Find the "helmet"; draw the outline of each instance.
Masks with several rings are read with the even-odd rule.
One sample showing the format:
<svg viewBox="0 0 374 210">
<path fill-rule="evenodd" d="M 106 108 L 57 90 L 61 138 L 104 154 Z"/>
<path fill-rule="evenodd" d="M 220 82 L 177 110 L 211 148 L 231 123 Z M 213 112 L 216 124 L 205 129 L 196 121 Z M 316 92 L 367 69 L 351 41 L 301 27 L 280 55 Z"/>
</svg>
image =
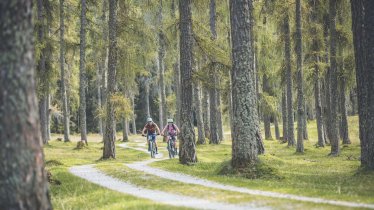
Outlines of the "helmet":
<svg viewBox="0 0 374 210">
<path fill-rule="evenodd" d="M 173 119 L 167 119 L 167 123 L 173 123 Z"/>
<path fill-rule="evenodd" d="M 147 122 L 152 122 L 153 121 L 152 118 L 148 117 L 150 118 L 147 118 Z"/>
</svg>

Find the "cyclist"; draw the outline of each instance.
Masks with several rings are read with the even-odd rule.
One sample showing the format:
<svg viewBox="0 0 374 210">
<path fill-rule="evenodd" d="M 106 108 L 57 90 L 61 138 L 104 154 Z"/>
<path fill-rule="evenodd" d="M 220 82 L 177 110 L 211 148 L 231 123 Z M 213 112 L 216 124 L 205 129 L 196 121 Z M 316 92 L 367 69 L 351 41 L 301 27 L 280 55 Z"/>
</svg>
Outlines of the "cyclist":
<svg viewBox="0 0 374 210">
<path fill-rule="evenodd" d="M 149 139 L 152 138 L 152 139 L 155 143 L 156 149 L 156 154 L 158 154 L 158 148 L 156 140 L 156 135 L 160 135 L 160 130 L 156 123 L 153 122 L 152 118 L 148 118 L 146 123 L 142 131 L 142 135 L 145 136 L 147 136 L 147 140 L 148 149 L 150 152 L 149 143 Z M 147 135 L 146 134 L 147 131 Z"/>
<path fill-rule="evenodd" d="M 166 130 L 167 132 L 167 136 L 170 136 L 171 140 L 173 140 L 174 147 L 177 149 L 176 142 L 176 137 L 180 132 L 179 128 L 173 123 L 173 119 L 167 119 L 167 124 L 164 128 L 161 133 L 161 135 L 164 135 Z M 167 140 L 167 144 L 169 140 L 169 138 L 168 137 Z"/>
</svg>

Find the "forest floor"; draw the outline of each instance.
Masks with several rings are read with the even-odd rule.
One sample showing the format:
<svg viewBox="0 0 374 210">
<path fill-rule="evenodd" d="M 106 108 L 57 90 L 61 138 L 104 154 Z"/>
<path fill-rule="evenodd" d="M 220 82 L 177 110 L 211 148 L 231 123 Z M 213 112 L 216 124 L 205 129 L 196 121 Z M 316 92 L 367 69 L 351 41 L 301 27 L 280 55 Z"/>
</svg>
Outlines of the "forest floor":
<svg viewBox="0 0 374 210">
<path fill-rule="evenodd" d="M 97 141 L 101 137 L 93 135 L 89 138 L 90 146 L 81 150 L 74 150 L 75 143 L 67 143 L 52 141 L 45 148 L 47 167 L 52 173 L 54 179 L 61 181 L 61 185 L 52 184 L 52 201 L 56 209 L 176 209 L 170 205 L 165 205 L 143 196 L 131 196 L 110 190 L 71 175 L 68 170 L 71 166 L 79 165 L 96 164 L 82 169 L 107 176 L 115 177 L 117 181 L 135 186 L 139 189 L 166 193 L 175 196 L 187 197 L 205 201 L 214 205 L 222 204 L 222 209 L 234 205 L 238 208 L 249 204 L 253 207 L 262 207 L 276 209 L 349 209 L 352 203 L 361 203 L 373 208 L 374 200 L 374 173 L 359 171 L 359 148 L 357 136 L 357 117 L 351 117 L 349 121 L 352 144 L 347 147 L 342 147 L 342 154 L 336 158 L 328 157 L 329 147 L 323 148 L 315 148 L 316 139 L 315 122 L 310 122 L 308 126 L 310 140 L 305 142 L 305 155 L 295 154 L 295 149 L 275 141 L 265 140 L 266 154 L 260 157 L 261 162 L 273 168 L 277 176 L 252 180 L 240 177 L 218 175 L 218 171 L 222 168 L 222 163 L 229 160 L 231 149 L 231 141 L 225 141 L 220 145 L 199 145 L 197 148 L 199 163 L 192 166 L 184 166 L 179 164 L 177 159 L 170 160 L 162 158 L 157 159 L 158 161 L 150 161 L 149 154 L 145 153 L 145 144 L 139 136 L 133 136 L 127 146 L 132 148 L 123 149 L 121 143 L 117 143 L 117 160 L 99 161 L 102 144 Z M 300 196 L 307 197 L 319 198 L 318 203 L 300 201 Z M 344 206 L 326 204 L 327 200 L 343 201 L 349 203 L 339 203 Z M 283 195 L 291 194 L 297 197 L 279 198 L 271 195 Z M 166 154 L 165 144 L 160 144 L 161 151 Z M 201 207 L 209 208 L 209 206 L 202 203 Z M 262 191 L 269 193 L 261 196 Z M 252 192 L 261 192 L 259 195 Z"/>
</svg>

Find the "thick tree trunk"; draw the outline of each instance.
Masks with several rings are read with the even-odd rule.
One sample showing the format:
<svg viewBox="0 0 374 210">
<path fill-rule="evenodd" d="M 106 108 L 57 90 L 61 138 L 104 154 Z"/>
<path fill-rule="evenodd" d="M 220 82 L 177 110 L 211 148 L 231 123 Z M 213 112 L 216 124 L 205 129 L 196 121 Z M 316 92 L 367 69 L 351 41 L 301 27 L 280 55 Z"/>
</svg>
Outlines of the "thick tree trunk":
<svg viewBox="0 0 374 210">
<path fill-rule="evenodd" d="M 209 139 L 210 139 L 210 119 L 209 98 L 209 94 L 205 87 L 203 87 L 203 92 L 202 107 L 204 127 L 205 137 Z"/>
<path fill-rule="evenodd" d="M 292 79 L 291 58 L 291 48 L 290 33 L 289 16 L 287 13 L 286 16 L 284 20 L 284 24 L 285 46 L 285 50 L 286 72 L 287 94 L 287 113 L 288 129 L 287 134 L 288 146 L 293 146 L 295 145 L 294 132 L 294 121 L 293 110 L 292 89 Z"/>
<path fill-rule="evenodd" d="M 284 88 L 284 90 L 282 92 L 282 114 L 283 138 L 283 142 L 287 142 L 288 140 L 288 122 L 287 107 L 286 88 Z"/>
<path fill-rule="evenodd" d="M 232 42 L 232 51 L 233 67 L 231 72 L 232 84 L 233 114 L 233 126 L 232 159 L 231 163 L 234 169 L 239 170 L 255 164 L 257 163 L 259 150 L 258 139 L 261 138 L 259 130 L 257 106 L 257 98 L 255 86 L 255 75 L 253 67 L 253 58 L 251 42 L 252 38 L 250 22 L 252 10 L 253 8 L 251 0 L 238 0 L 236 1 L 230 0 L 230 15 Z"/>
<path fill-rule="evenodd" d="M 60 0 L 59 2 L 60 8 L 60 62 L 61 82 L 61 91 L 62 99 L 61 97 L 62 103 L 63 118 L 64 132 L 64 141 L 66 142 L 70 141 L 70 136 L 69 138 L 70 132 L 70 128 L 68 104 L 65 79 L 65 69 L 64 71 L 65 62 L 64 53 L 65 49 L 64 34 L 65 30 L 64 23 L 64 0 Z"/>
<path fill-rule="evenodd" d="M 330 65 L 331 81 L 330 85 L 331 91 L 331 112 L 330 116 L 331 136 L 330 143 L 331 141 L 331 151 L 330 156 L 338 156 L 340 152 L 339 143 L 338 117 L 337 107 L 338 101 L 338 91 L 337 93 L 338 87 L 337 69 L 336 54 L 336 3 L 337 0 L 329 0 L 329 9 L 330 19 L 329 23 L 330 27 Z"/>
<path fill-rule="evenodd" d="M 111 98 L 115 92 L 116 78 L 117 56 L 117 20 L 116 16 L 117 10 L 117 0 L 109 0 L 109 23 L 108 21 L 109 29 L 109 37 L 108 72 L 108 95 L 109 99 L 107 100 L 106 127 L 105 135 L 104 140 L 103 159 L 116 158 L 115 147 L 116 134 L 116 130 L 115 126 L 116 124 L 115 119 L 114 106 L 112 102 L 111 103 Z"/>
<path fill-rule="evenodd" d="M 198 81 L 196 81 L 194 85 L 193 91 L 194 97 L 194 104 L 197 122 L 198 135 L 197 144 L 206 144 L 205 139 L 204 124 L 203 120 L 201 103 L 200 90 L 200 85 Z"/>
<path fill-rule="evenodd" d="M 87 84 L 86 80 L 85 59 L 86 36 L 86 0 L 81 0 L 81 17 L 80 38 L 80 68 L 79 66 L 80 72 L 80 77 L 79 98 L 80 96 L 79 104 L 80 102 L 79 109 L 79 114 L 80 112 L 79 118 L 81 137 L 81 141 L 83 141 L 87 144 L 86 111 L 86 88 Z"/>
<path fill-rule="evenodd" d="M 31 0 L 16 0 L 14 1 L 0 1 L 0 38 L 1 42 L 0 47 L 0 145 L 0 209 L 36 209 L 47 210 L 52 209 L 50 200 L 46 173 L 44 167 L 44 156 L 43 154 L 37 104 L 34 65 L 33 26 L 32 19 L 33 13 Z"/>
<path fill-rule="evenodd" d="M 359 128 L 361 147 L 361 165 L 367 169 L 374 170 L 374 85 L 374 28 L 373 24 L 374 18 L 374 2 L 369 0 L 351 0 L 352 14 L 352 21 L 356 66 L 356 77 L 358 98 Z"/>
<path fill-rule="evenodd" d="M 193 99 L 192 78 L 193 58 L 192 47 L 193 43 L 192 32 L 192 17 L 191 8 L 192 0 L 179 0 L 180 28 L 180 61 L 181 83 L 181 121 L 180 150 L 179 157 L 180 163 L 185 164 L 193 163 L 197 162 L 196 148 L 195 143 L 195 135 L 194 128 L 192 120 L 192 103 Z"/>
</svg>

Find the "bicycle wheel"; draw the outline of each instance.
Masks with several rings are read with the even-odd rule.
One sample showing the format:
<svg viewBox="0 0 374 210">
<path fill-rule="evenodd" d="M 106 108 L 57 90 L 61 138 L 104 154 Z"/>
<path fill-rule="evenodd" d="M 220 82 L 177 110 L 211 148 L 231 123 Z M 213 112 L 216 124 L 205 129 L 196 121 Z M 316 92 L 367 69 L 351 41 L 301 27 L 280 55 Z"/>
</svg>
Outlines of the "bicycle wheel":
<svg viewBox="0 0 374 210">
<path fill-rule="evenodd" d="M 156 157 L 155 156 L 155 152 L 154 145 L 153 141 L 150 141 L 151 157 L 152 158 Z"/>
<path fill-rule="evenodd" d="M 171 160 L 174 156 L 174 154 L 171 141 L 170 138 L 168 142 L 168 147 L 169 157 Z"/>
</svg>

